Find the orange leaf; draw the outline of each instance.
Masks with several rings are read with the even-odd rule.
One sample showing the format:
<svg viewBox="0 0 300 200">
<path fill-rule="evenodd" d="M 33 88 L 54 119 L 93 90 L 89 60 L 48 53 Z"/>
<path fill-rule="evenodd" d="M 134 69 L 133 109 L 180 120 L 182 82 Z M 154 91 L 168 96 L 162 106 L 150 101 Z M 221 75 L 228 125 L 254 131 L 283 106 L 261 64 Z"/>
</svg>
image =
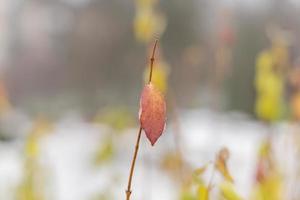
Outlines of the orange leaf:
<svg viewBox="0 0 300 200">
<path fill-rule="evenodd" d="M 151 83 L 148 83 L 144 88 L 142 92 L 140 103 L 140 116 L 139 116 L 142 129 L 145 131 L 147 137 L 150 141 L 153 146 L 157 140 L 161 135 L 164 129 L 166 120 L 166 104 L 163 96 L 161 92 Z"/>
</svg>

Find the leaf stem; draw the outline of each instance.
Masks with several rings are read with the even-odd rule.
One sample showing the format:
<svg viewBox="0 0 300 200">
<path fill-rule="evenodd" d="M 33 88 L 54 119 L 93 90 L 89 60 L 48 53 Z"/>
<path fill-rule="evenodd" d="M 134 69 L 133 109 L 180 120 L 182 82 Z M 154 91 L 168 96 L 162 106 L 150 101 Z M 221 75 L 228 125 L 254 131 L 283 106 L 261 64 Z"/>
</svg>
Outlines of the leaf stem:
<svg viewBox="0 0 300 200">
<path fill-rule="evenodd" d="M 130 200 L 130 196 L 132 192 L 131 190 L 131 186 L 133 174 L 136 160 L 138 152 L 140 140 L 142 131 L 142 127 L 140 127 L 138 134 L 137 140 L 136 142 L 135 149 L 131 165 L 129 178 L 126 192 L 126 200 Z"/>
<path fill-rule="evenodd" d="M 151 83 L 152 79 L 152 75 L 154 62 L 155 58 L 154 58 L 157 45 L 158 41 L 159 40 L 155 40 L 155 43 L 153 48 L 152 55 L 150 59 L 150 71 L 148 84 Z"/>
</svg>

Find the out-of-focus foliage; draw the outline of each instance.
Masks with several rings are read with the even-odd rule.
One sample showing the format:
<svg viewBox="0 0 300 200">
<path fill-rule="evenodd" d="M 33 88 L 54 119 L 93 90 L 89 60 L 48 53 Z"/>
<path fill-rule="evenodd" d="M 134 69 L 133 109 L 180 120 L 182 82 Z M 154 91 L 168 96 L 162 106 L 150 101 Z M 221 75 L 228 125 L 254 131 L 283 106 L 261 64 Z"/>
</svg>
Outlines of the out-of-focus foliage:
<svg viewBox="0 0 300 200">
<path fill-rule="evenodd" d="M 101 142 L 101 143 L 96 153 L 95 158 L 95 164 L 99 165 L 100 164 L 107 162 L 112 159 L 115 152 L 115 148 L 113 144 L 112 138 L 110 137 Z"/>
<path fill-rule="evenodd" d="M 46 136 L 44 135 L 51 132 L 53 127 L 49 121 L 42 117 L 36 119 L 30 132 L 29 133 L 25 146 L 25 153 L 27 157 L 35 159 L 39 154 L 39 141 L 41 137 Z"/>
<path fill-rule="evenodd" d="M 146 43 L 146 44 L 153 40 L 155 37 L 159 37 L 164 31 L 166 26 L 166 20 L 164 16 L 155 9 L 155 5 L 157 4 L 157 0 L 136 0 L 136 13 L 134 21 L 134 31 L 136 38 L 139 42 Z"/>
<path fill-rule="evenodd" d="M 105 124 L 112 128 L 118 132 L 121 132 L 127 128 L 133 126 L 135 121 L 133 116 L 129 111 L 129 110 L 123 107 L 119 107 L 117 106 L 115 107 L 107 108 L 98 112 L 95 117 L 94 120 L 95 123 Z"/>
<path fill-rule="evenodd" d="M 192 172 L 187 175 L 191 176 L 190 179 L 186 178 L 187 180 L 182 186 L 180 193 L 180 200 L 208 200 L 209 194 L 209 186 L 207 186 L 204 180 L 202 175 L 206 172 L 208 165 L 206 165 L 197 169 L 193 172 Z"/>
<path fill-rule="evenodd" d="M 256 178 L 256 184 L 252 193 L 251 194 L 251 200 L 263 200 L 267 198 L 267 199 L 272 200 L 280 200 L 284 199 L 283 192 L 283 181 L 282 176 L 279 171 L 275 161 L 274 161 L 272 149 L 272 145 L 269 140 L 266 140 L 266 141 L 262 143 L 259 151 L 259 155 L 257 167 Z"/>
<path fill-rule="evenodd" d="M 233 180 L 232 176 L 231 176 L 227 166 L 227 162 L 229 158 L 230 154 L 229 155 L 229 150 L 226 148 L 224 148 L 220 150 L 215 161 L 215 167 L 222 175 L 228 182 L 233 182 Z"/>
<path fill-rule="evenodd" d="M 38 161 L 40 151 L 39 144 L 39 140 L 46 134 L 51 132 L 52 126 L 50 122 L 44 118 L 41 117 L 36 119 L 28 136 L 25 146 L 25 162 L 24 164 L 25 168 L 25 172 L 23 180 L 17 190 L 16 197 L 19 200 L 45 200 L 46 198 L 44 192 L 44 185 L 45 181 L 43 175 L 43 170 L 39 163 L 39 159 Z"/>
<path fill-rule="evenodd" d="M 220 199 L 225 200 L 240 200 L 242 199 L 239 194 L 235 190 L 235 188 L 233 183 L 233 179 L 227 167 L 227 163 L 230 156 L 229 150 L 226 148 L 221 148 L 217 155 L 214 163 L 209 163 L 195 170 L 193 176 L 193 181 L 191 185 L 196 187 L 197 189 L 196 193 L 193 192 L 190 185 L 190 194 L 194 194 L 192 196 L 198 200 L 205 200 L 214 199 L 211 194 L 211 190 L 214 190 L 216 184 L 218 187 L 218 194 Z M 213 167 L 212 168 L 212 174 L 208 183 L 205 182 L 203 176 L 206 173 L 209 166 Z M 222 175 L 223 179 L 221 182 L 213 182 L 214 175 L 216 169 Z"/>
<path fill-rule="evenodd" d="M 176 178 L 180 178 L 181 173 L 185 173 L 180 170 L 183 170 L 184 164 L 182 158 L 177 153 L 169 152 L 164 155 L 163 155 L 161 163 L 161 168 L 166 171 L 166 172 L 171 174 L 172 176 Z"/>
<path fill-rule="evenodd" d="M 154 64 L 152 84 L 165 95 L 170 94 L 169 101 L 177 102 L 169 108 L 179 111 L 168 119 L 170 125 L 174 124 L 174 130 L 167 128 L 169 134 L 162 140 L 162 145 L 154 150 L 154 159 L 141 151 L 139 164 L 143 167 L 134 180 L 148 183 L 155 190 L 160 183 L 153 179 L 139 179 L 139 175 L 159 176 L 176 188 L 169 192 L 184 200 L 195 200 L 222 199 L 231 200 L 242 199 L 237 188 L 251 190 L 251 200 L 286 200 L 285 192 L 297 189 L 299 177 L 299 141 L 286 135 L 293 131 L 298 138 L 300 114 L 300 70 L 295 61 L 300 52 L 299 40 L 300 30 L 299 3 L 295 0 L 218 1 L 202 0 L 181 1 L 142 0 L 128 1 L 112 0 L 108 1 L 86 0 L 9 0 L 0 2 L 0 156 L 0 199 L 12 200 L 3 196 L 18 184 L 15 200 L 48 200 L 44 192 L 43 162 L 58 171 L 53 177 L 55 193 L 89 193 L 98 194 L 96 199 L 116 199 L 119 182 L 123 183 L 122 179 L 109 185 L 106 180 L 112 180 L 109 174 L 118 174 L 112 170 L 123 171 L 128 162 L 124 155 L 129 153 L 128 139 L 135 136 L 131 129 L 137 125 L 136 107 L 132 110 L 130 106 L 136 106 L 143 72 L 147 48 L 154 39 L 159 39 L 162 50 Z M 239 114 L 234 116 L 232 125 L 226 113 L 217 113 L 201 109 L 217 103 L 222 109 L 231 104 L 231 109 L 257 115 L 259 119 L 268 123 L 268 128 L 275 127 L 276 133 L 271 132 L 276 138 L 284 135 L 284 148 L 280 148 L 280 159 L 287 162 L 277 163 L 267 142 L 262 145 L 258 157 L 254 187 L 245 188 L 241 181 L 251 179 L 249 172 L 254 168 L 247 165 L 246 173 L 236 173 L 231 169 L 240 170 L 238 161 L 254 162 L 255 156 L 245 158 L 244 154 L 253 155 L 255 145 L 265 132 L 258 122 L 243 118 L 240 124 Z M 213 161 L 206 164 L 207 156 L 218 144 L 227 142 L 233 145 L 233 149 L 241 150 L 238 155 L 232 152 L 234 162 L 230 163 L 229 152 L 221 150 Z M 57 117 L 58 136 L 43 137 L 51 131 L 51 123 L 44 119 L 34 120 L 35 112 Z M 205 135 L 223 127 L 230 138 L 219 141 L 219 135 Z M 93 171 L 83 163 L 91 152 L 95 154 L 88 159 L 98 165 Z M 289 105 L 291 118 L 280 121 L 282 114 Z M 98 123 L 96 127 L 87 120 L 96 109 L 97 114 L 92 122 Z M 147 123 L 148 132 L 154 131 L 156 120 Z M 185 134 L 177 134 L 180 120 Z M 266 38 L 265 29 L 270 22 L 276 26 L 268 30 Z M 245 144 L 237 144 L 241 136 L 239 132 L 248 132 L 241 137 Z M 151 200 L 152 188 L 143 193 Z M 149 66 L 145 68 L 145 81 L 148 82 Z M 204 119 L 197 115 L 199 107 L 205 115 Z M 297 147 L 285 144 L 286 140 L 292 140 Z M 296 159 L 287 154 L 288 150 L 295 154 Z M 28 127 L 33 120 L 33 126 L 27 135 Z M 174 144 L 183 148 L 171 150 Z M 153 143 L 157 138 L 148 133 Z M 289 179 L 296 179 L 295 184 L 290 184 Z M 148 190 L 147 186 L 141 185 L 142 190 Z M 193 172 L 192 168 L 204 165 Z M 287 32 L 289 40 L 282 36 Z M 108 168 L 109 173 L 100 174 Z M 196 130 L 205 134 L 196 135 Z M 151 106 L 157 111 L 155 102 Z M 261 136 L 252 136 L 259 132 Z M 61 170 L 67 170 L 61 176 Z"/>
<path fill-rule="evenodd" d="M 256 63 L 256 72 L 255 85 L 257 93 L 256 108 L 256 113 L 259 118 L 266 121 L 271 122 L 279 119 L 282 117 L 284 109 L 284 93 L 287 70 L 288 70 L 290 63 L 290 59 L 288 47 L 288 42 L 280 29 L 269 28 L 267 33 L 271 40 L 271 47 L 265 50 L 258 55 Z"/>
<path fill-rule="evenodd" d="M 266 50 L 259 55 L 257 59 L 255 84 L 257 93 L 256 108 L 256 113 L 259 118 L 263 120 L 269 121 L 273 121 L 279 119 L 282 113 L 283 107 L 282 109 L 283 103 L 282 105 L 283 89 L 284 87 L 283 82 L 283 78 L 281 72 L 276 71 L 275 66 L 274 56 L 271 52 Z"/>
<path fill-rule="evenodd" d="M 203 184 L 200 184 L 198 187 L 198 195 L 197 200 L 209 200 L 209 188 Z"/>
<path fill-rule="evenodd" d="M 185 191 L 185 190 L 181 192 L 180 196 L 180 200 L 197 200 L 195 196 L 189 191 Z"/>
<path fill-rule="evenodd" d="M 282 180 L 280 176 L 273 174 L 275 175 L 271 175 L 263 181 L 258 185 L 254 187 L 254 190 L 251 197 L 251 200 L 265 200 L 266 198 L 269 200 L 280 200 L 284 199 L 283 196 L 283 189 Z"/>
<path fill-rule="evenodd" d="M 45 200 L 45 197 L 43 191 L 43 180 L 41 176 L 41 172 L 38 168 L 37 164 L 33 161 L 31 161 L 26 163 L 25 168 L 25 172 L 23 181 L 19 187 L 18 188 L 16 195 L 16 199 L 21 200 Z"/>
<path fill-rule="evenodd" d="M 221 198 L 223 200 L 242 200 L 242 199 L 239 194 L 236 193 L 235 189 L 233 184 L 227 181 L 223 181 L 225 182 L 222 182 L 219 186 Z"/>
</svg>

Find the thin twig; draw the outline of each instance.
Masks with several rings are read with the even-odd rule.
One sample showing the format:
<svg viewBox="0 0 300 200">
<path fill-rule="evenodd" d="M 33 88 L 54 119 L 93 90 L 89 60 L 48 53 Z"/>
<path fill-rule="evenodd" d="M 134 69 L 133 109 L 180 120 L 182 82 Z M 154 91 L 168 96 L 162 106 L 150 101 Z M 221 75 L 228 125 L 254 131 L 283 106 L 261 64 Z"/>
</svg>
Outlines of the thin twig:
<svg viewBox="0 0 300 200">
<path fill-rule="evenodd" d="M 126 192 L 126 200 L 130 200 L 130 196 L 132 192 L 131 190 L 131 186 L 133 174 L 136 160 L 138 152 L 140 140 L 142 131 L 142 127 L 140 127 L 136 143 L 135 148 L 133 159 L 131 165 L 130 173 L 129 177 L 128 184 Z"/>
<path fill-rule="evenodd" d="M 154 58 L 157 45 L 158 41 L 159 40 L 156 40 L 153 48 L 152 55 L 150 61 L 150 71 L 148 84 L 151 83 L 152 77 L 153 68 L 154 62 Z"/>
<path fill-rule="evenodd" d="M 136 142 L 135 149 L 131 165 L 130 171 L 127 188 L 126 193 L 126 200 L 130 200 L 130 196 L 132 192 L 131 187 L 131 186 L 133 175 L 134 170 L 137 156 L 139 147 L 139 145 L 141 137 L 142 130 L 142 126 L 141 125 L 138 134 L 137 140 Z M 150 71 L 149 80 L 148 84 L 151 83 L 152 78 L 152 74 L 154 61 L 155 51 L 157 46 L 158 40 L 156 40 L 153 48 L 152 55 L 150 61 Z"/>
</svg>

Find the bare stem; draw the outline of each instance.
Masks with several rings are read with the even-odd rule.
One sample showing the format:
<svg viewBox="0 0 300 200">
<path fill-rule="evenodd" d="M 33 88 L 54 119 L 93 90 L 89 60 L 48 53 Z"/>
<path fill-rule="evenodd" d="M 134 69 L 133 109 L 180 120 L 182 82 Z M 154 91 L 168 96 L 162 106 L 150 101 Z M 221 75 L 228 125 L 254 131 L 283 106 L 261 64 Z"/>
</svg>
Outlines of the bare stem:
<svg viewBox="0 0 300 200">
<path fill-rule="evenodd" d="M 130 196 L 132 192 L 131 190 L 131 186 L 133 174 L 136 160 L 138 152 L 140 140 L 142 131 L 142 127 L 140 127 L 138 134 L 137 140 L 136 142 L 134 154 L 131 165 L 129 178 L 128 183 L 127 189 L 126 192 L 126 200 L 130 200 Z"/>
<path fill-rule="evenodd" d="M 154 58 L 157 45 L 158 41 L 159 40 L 156 40 L 153 48 L 152 55 L 150 61 L 150 70 L 149 79 L 148 83 L 151 83 L 152 77 L 153 67 L 155 58 Z"/>
</svg>

